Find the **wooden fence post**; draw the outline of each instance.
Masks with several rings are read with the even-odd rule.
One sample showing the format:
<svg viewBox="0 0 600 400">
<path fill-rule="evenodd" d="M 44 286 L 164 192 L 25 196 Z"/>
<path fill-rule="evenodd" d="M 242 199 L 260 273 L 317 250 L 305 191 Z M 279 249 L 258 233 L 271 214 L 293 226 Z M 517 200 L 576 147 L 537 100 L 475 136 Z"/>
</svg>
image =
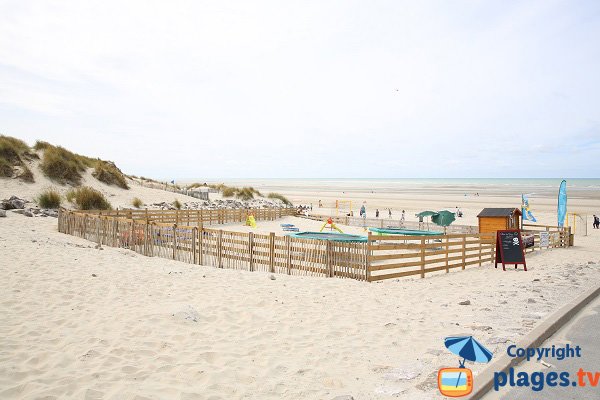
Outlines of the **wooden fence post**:
<svg viewBox="0 0 600 400">
<path fill-rule="evenodd" d="M 223 268 L 222 263 L 222 237 L 223 231 L 221 230 L 220 229 L 218 233 L 217 244 L 217 264 L 218 268 Z"/>
<path fill-rule="evenodd" d="M 274 268 L 275 248 L 274 243 L 275 245 L 275 233 L 271 231 L 269 238 L 269 250 L 270 248 L 269 255 L 269 272 L 273 273 L 275 272 Z"/>
<path fill-rule="evenodd" d="M 177 230 L 177 224 L 174 224 L 173 227 L 173 244 L 172 255 L 172 259 L 176 259 L 177 240 L 177 234 L 176 236 Z"/>
<path fill-rule="evenodd" d="M 254 234 L 253 232 L 249 232 L 248 241 L 249 263 L 249 271 L 254 271 L 254 259 L 253 255 L 254 239 Z"/>
<path fill-rule="evenodd" d="M 204 235 L 203 226 L 203 222 L 201 222 L 199 228 L 198 232 L 199 238 L 199 250 L 198 263 L 203 266 L 203 243 Z"/>
<path fill-rule="evenodd" d="M 192 248 L 193 260 L 193 264 L 196 264 L 197 256 L 197 250 L 196 245 L 198 232 L 198 228 L 196 227 L 195 226 L 192 230 Z"/>
<path fill-rule="evenodd" d="M 480 234 L 479 233 L 477 237 L 478 239 L 479 261 L 479 265 L 481 268 L 482 264 L 482 240 Z"/>
<path fill-rule="evenodd" d="M 287 273 L 289 275 L 291 275 L 291 237 L 289 236 L 285 236 L 286 249 L 287 257 L 286 261 Z"/>
<path fill-rule="evenodd" d="M 445 237 L 446 242 L 445 251 L 445 261 L 446 273 L 449 273 L 449 259 L 448 261 L 449 255 L 449 247 L 450 245 L 449 238 L 446 234 Z"/>
<path fill-rule="evenodd" d="M 332 248 L 332 243 L 330 240 L 326 240 L 326 262 L 328 277 L 333 277 L 334 275 L 333 265 Z"/>
<path fill-rule="evenodd" d="M 421 278 L 425 278 L 425 239 L 423 236 L 420 240 L 420 253 L 421 263 L 420 267 L 421 273 L 420 272 Z"/>
<path fill-rule="evenodd" d="M 370 272 L 370 258 L 371 254 L 372 236 L 372 232 L 369 231 L 368 234 L 367 241 L 365 249 L 366 254 L 365 255 L 365 281 L 370 282 L 371 275 Z"/>
<path fill-rule="evenodd" d="M 129 249 L 131 249 L 135 251 L 135 247 L 134 234 L 135 230 L 134 229 L 134 221 L 135 220 L 131 219 L 131 227 L 129 241 Z"/>
<path fill-rule="evenodd" d="M 462 237 L 462 269 L 464 270 L 466 267 L 465 262 L 466 264 L 466 234 L 463 234 Z"/>
</svg>

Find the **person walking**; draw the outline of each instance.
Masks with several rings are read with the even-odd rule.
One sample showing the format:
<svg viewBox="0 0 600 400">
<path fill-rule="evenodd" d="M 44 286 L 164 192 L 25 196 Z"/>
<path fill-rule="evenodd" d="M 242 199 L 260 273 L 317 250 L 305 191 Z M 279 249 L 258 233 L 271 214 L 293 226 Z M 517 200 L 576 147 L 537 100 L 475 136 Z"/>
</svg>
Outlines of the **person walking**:
<svg viewBox="0 0 600 400">
<path fill-rule="evenodd" d="M 388 210 L 389 219 L 392 219 L 392 213 L 391 208 L 389 209 Z"/>
<path fill-rule="evenodd" d="M 405 210 L 402 210 L 401 219 L 402 222 L 405 221 Z"/>
<path fill-rule="evenodd" d="M 376 214 L 376 218 L 379 218 L 379 211 L 380 210 L 376 209 L 376 213 L 374 214 Z"/>
<path fill-rule="evenodd" d="M 593 228 L 596 229 L 600 229 L 600 217 L 596 215 L 593 215 Z"/>
<path fill-rule="evenodd" d="M 360 209 L 360 216 L 363 216 L 361 217 L 366 218 L 366 209 L 364 205 L 362 205 Z"/>
</svg>

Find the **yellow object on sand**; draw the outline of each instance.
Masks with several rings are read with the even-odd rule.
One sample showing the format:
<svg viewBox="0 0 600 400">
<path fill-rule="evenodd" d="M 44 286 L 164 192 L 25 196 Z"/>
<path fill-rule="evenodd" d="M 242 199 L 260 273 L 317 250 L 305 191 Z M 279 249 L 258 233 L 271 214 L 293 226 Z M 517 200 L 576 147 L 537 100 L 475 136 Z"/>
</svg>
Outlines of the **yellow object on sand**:
<svg viewBox="0 0 600 400">
<path fill-rule="evenodd" d="M 343 231 L 336 226 L 333 222 L 331 218 L 329 218 L 325 223 L 320 230 L 321 233 L 325 228 L 328 224 L 330 228 L 333 229 L 337 230 L 339 233 L 343 233 Z"/>
<path fill-rule="evenodd" d="M 246 220 L 246 226 L 252 226 L 250 227 L 255 228 L 257 227 L 255 219 L 253 215 L 249 215 Z"/>
</svg>

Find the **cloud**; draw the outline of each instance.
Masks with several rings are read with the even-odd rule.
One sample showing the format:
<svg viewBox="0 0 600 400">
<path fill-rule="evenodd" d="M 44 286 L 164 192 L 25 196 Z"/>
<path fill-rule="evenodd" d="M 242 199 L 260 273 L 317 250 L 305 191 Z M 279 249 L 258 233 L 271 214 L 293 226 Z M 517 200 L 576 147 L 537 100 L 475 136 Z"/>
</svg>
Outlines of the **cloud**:
<svg viewBox="0 0 600 400">
<path fill-rule="evenodd" d="M 582 133 L 599 122 L 600 79 L 597 73 L 600 57 L 592 38 L 600 35 L 600 3 L 539 1 L 507 4 L 379 1 L 372 3 L 337 1 L 282 2 L 132 1 L 56 2 L 24 1 L 3 3 L 0 19 L 0 118 L 3 132 L 31 140 L 38 138 L 54 141 L 88 154 L 116 160 L 125 170 L 164 177 L 292 177 L 521 176 L 506 166 L 527 162 L 534 177 L 564 171 L 574 176 L 599 176 L 600 162 L 589 154 L 597 145 Z M 571 158 L 575 151 L 589 159 L 554 166 L 556 161 Z"/>
</svg>

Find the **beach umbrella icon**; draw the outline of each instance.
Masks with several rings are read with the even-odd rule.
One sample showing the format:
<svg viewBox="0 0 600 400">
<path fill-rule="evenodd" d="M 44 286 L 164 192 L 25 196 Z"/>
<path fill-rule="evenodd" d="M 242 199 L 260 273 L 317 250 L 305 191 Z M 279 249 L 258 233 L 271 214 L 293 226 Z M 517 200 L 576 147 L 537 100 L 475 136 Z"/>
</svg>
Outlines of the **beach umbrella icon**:
<svg viewBox="0 0 600 400">
<path fill-rule="evenodd" d="M 455 337 L 449 337 L 445 338 L 444 343 L 447 349 L 453 353 L 463 358 L 463 360 L 459 361 L 460 365 L 459 368 L 465 368 L 464 364 L 466 360 L 474 362 L 485 363 L 489 362 L 492 358 L 492 353 L 480 343 L 471 336 L 457 336 Z M 459 374 L 457 381 L 457 386 L 461 375 Z"/>
</svg>

